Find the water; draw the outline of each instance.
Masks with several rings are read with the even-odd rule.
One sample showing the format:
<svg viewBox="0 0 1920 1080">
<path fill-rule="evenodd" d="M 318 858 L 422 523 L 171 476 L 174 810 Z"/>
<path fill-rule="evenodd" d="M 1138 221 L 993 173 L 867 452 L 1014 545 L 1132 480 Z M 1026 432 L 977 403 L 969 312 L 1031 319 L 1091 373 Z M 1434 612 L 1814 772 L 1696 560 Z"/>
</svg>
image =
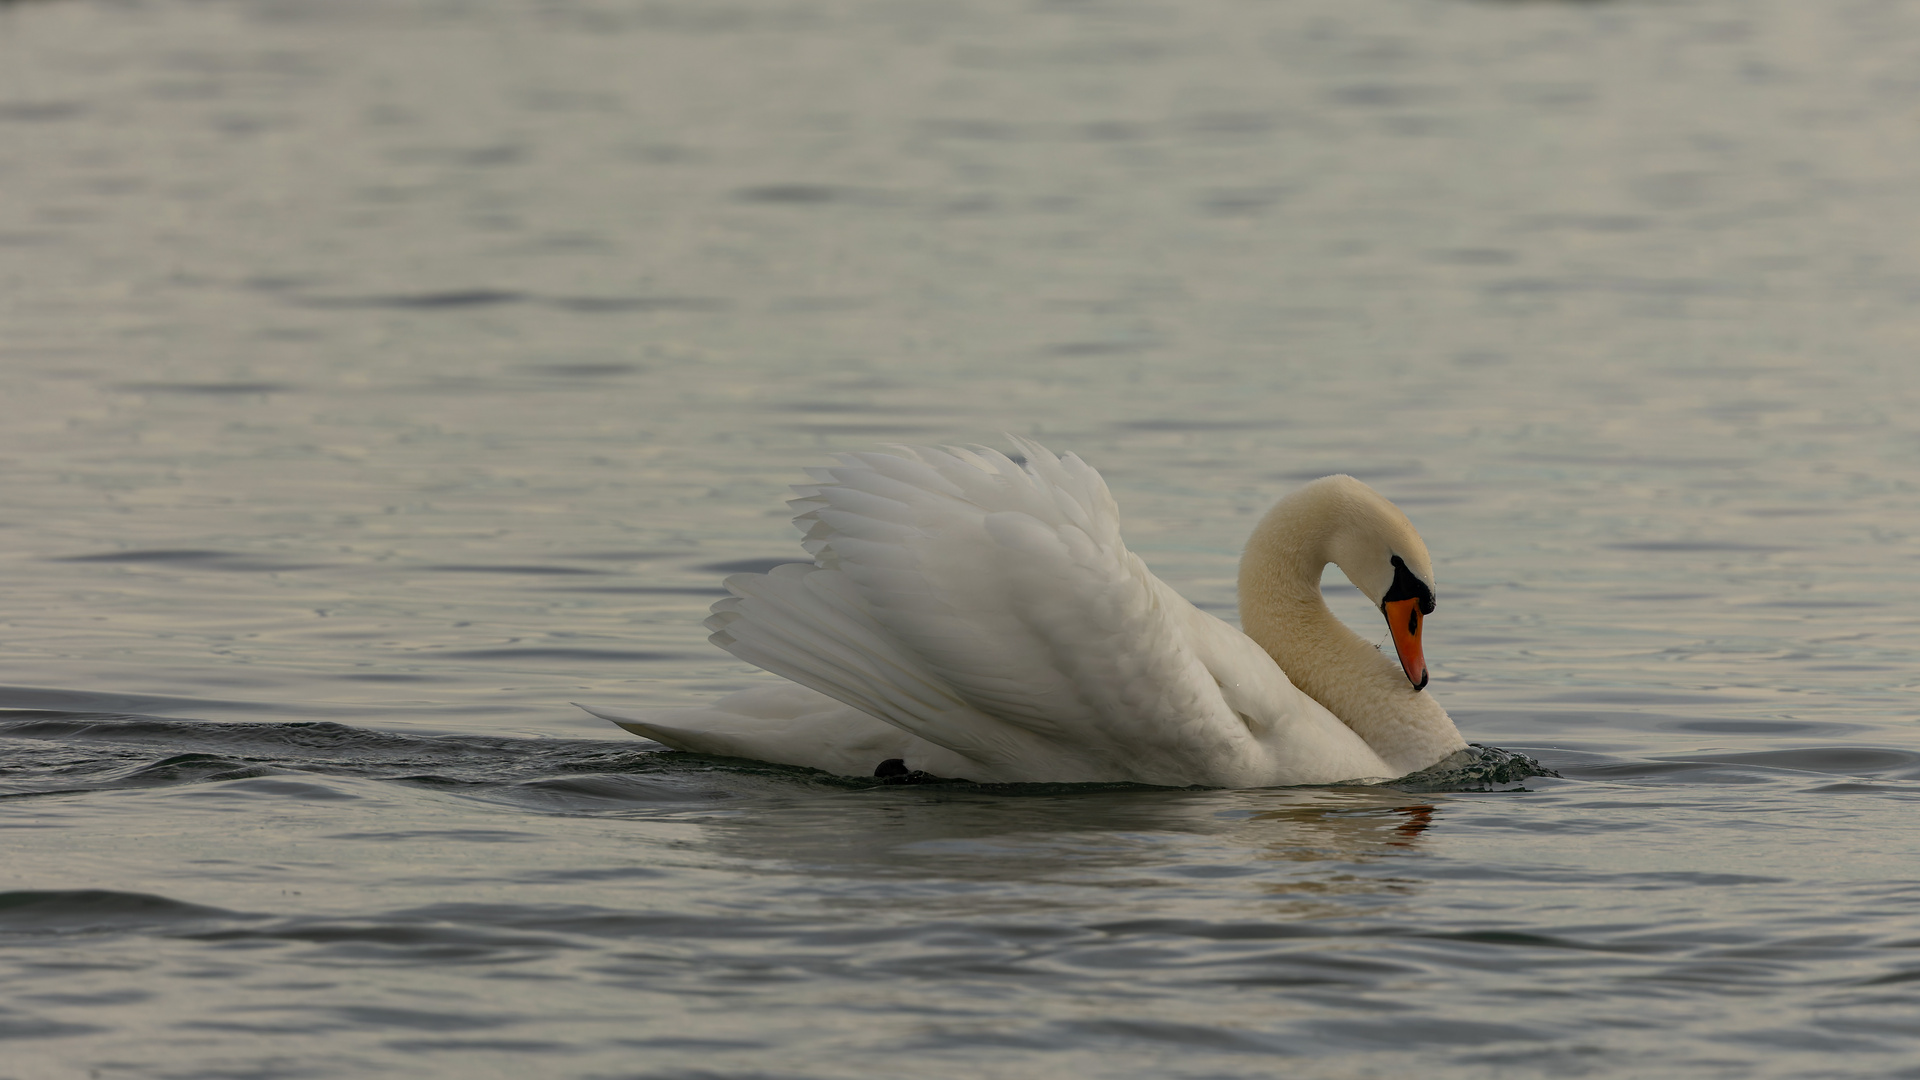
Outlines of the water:
<svg viewBox="0 0 1920 1080">
<path fill-rule="evenodd" d="M 567 0 L 130 3 L 0 3 L 0 581 L 0 1076 L 1141 1077 L 1920 1077 L 1917 635 L 1920 191 L 1920 14 L 1900 4 L 1447 2 L 703 3 Z M 1230 617 L 1235 555 L 1256 514 L 1304 478 L 1351 470 L 1406 507 L 1436 555 L 1440 603 L 1427 632 L 1433 687 L 1471 740 L 1534 756 L 1561 774 L 1517 783 L 1228 792 L 883 785 L 657 752 L 570 707 L 690 704 L 762 678 L 706 644 L 698 623 L 727 570 L 798 555 L 780 500 L 803 466 L 884 441 L 988 441 L 1027 434 L 1099 466 L 1121 502 L 1133 548 L 1186 596 Z M 1377 616 L 1330 578 L 1330 599 L 1375 638 Z"/>
</svg>

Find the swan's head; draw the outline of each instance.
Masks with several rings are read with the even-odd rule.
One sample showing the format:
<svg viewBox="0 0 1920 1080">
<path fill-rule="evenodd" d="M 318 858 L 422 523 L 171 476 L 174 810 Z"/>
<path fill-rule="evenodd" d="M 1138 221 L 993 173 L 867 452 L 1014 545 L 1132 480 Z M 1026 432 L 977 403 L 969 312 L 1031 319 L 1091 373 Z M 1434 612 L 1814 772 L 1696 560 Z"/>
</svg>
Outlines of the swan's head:
<svg viewBox="0 0 1920 1080">
<path fill-rule="evenodd" d="M 1403 671 L 1416 690 L 1423 689 L 1429 680 L 1421 642 L 1424 616 L 1433 612 L 1436 603 L 1431 559 L 1426 546 L 1405 515 L 1387 499 L 1357 479 L 1342 474 L 1313 482 L 1317 485 L 1327 485 L 1335 519 L 1330 535 L 1331 559 L 1386 617 Z"/>
</svg>

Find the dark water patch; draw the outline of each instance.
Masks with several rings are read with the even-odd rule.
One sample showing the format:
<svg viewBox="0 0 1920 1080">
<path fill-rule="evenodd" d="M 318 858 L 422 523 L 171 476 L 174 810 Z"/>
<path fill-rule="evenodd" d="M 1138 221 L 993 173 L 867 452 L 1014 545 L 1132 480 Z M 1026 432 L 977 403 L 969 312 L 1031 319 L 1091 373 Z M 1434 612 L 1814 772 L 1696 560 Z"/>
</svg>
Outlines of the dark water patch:
<svg viewBox="0 0 1920 1080">
<path fill-rule="evenodd" d="M 1521 220 L 1522 227 L 1541 230 L 1562 230 L 1607 233 L 1637 232 L 1653 227 L 1656 223 L 1655 219 L 1642 215 L 1620 214 L 1589 214 L 1565 213 L 1534 215 Z"/>
<path fill-rule="evenodd" d="M 689 659 L 684 654 L 634 650 L 602 649 L 574 647 L 525 646 L 446 651 L 438 651 L 431 654 L 436 657 L 476 660 L 559 660 L 601 662 L 648 662 Z"/>
<path fill-rule="evenodd" d="M 1539 1042 L 1559 1037 L 1555 1031 L 1533 1029 L 1518 1025 L 1466 1020 L 1456 1017 L 1399 1017 L 1390 1020 L 1376 1021 L 1340 1019 L 1316 1021 L 1312 1027 L 1314 1040 L 1353 1050 L 1374 1050 L 1383 1046 L 1402 1048 L 1479 1046 L 1489 1044 L 1515 1042 Z"/>
<path fill-rule="evenodd" d="M 1138 341 L 1076 341 L 1056 343 L 1046 346 L 1043 351 L 1049 355 L 1067 358 L 1113 356 L 1152 350 L 1158 347 L 1157 343 Z"/>
<path fill-rule="evenodd" d="M 98 1007 L 139 1003 L 153 999 L 157 995 L 153 991 L 136 988 L 123 988 L 94 992 L 59 992 L 26 994 L 21 996 L 21 1000 L 54 1005 L 66 1005 L 86 1007 Z"/>
<path fill-rule="evenodd" d="M 322 568 L 329 564 L 305 562 L 282 562 L 239 553 L 212 549 L 149 549 L 57 557 L 48 561 L 70 563 L 100 563 L 160 565 L 235 572 L 281 572 Z"/>
<path fill-rule="evenodd" d="M 1087 929 L 1103 934 L 1119 937 L 1150 936 L 1188 937 L 1214 941 L 1256 941 L 1326 936 L 1330 931 L 1324 926 L 1302 923 L 1276 922 L 1213 922 L 1189 919 L 1148 918 L 1092 924 Z"/>
<path fill-rule="evenodd" d="M 1026 138 L 1026 132 L 1018 125 L 1002 120 L 954 118 L 950 119 L 930 119 L 922 121 L 919 126 L 922 131 L 933 137 L 994 142 L 1016 142 Z"/>
<path fill-rule="evenodd" d="M 298 387 L 286 383 L 237 381 L 233 382 L 145 382 L 117 384 L 115 389 L 134 393 L 175 394 L 205 396 L 258 396 L 296 392 Z"/>
<path fill-rule="evenodd" d="M 427 311 L 484 308 L 526 303 L 577 314 L 642 314 L 660 312 L 712 312 L 731 308 L 731 303 L 723 298 L 679 295 L 627 296 L 558 295 L 544 296 L 519 290 L 476 288 L 435 292 L 346 296 L 290 296 L 289 301 L 305 307 L 325 309 L 381 309 Z"/>
<path fill-rule="evenodd" d="M 626 1038 L 611 1040 L 617 1045 L 638 1049 L 667 1051 L 674 1050 L 705 1052 L 764 1049 L 773 1045 L 766 1042 L 741 1039 L 722 1039 L 667 1036 L 639 1039 Z"/>
<path fill-rule="evenodd" d="M 643 881 L 666 879 L 674 876 L 672 871 L 656 867 L 644 866 L 617 866 L 613 867 L 592 867 L 537 871 L 533 876 L 540 881 L 563 882 Z"/>
<path fill-rule="evenodd" d="M 15 101 L 11 102 L 0 102 L 0 123 L 44 123 L 70 119 L 83 115 L 91 108 L 87 103 L 76 101 L 45 101 L 39 102 Z"/>
<path fill-rule="evenodd" d="M 179 562 L 198 562 L 233 557 L 234 553 L 208 549 L 153 549 L 102 553 L 76 556 L 58 557 L 50 561 L 67 562 L 166 563 Z"/>
<path fill-rule="evenodd" d="M 738 201 L 750 203 L 789 205 L 822 205 L 840 203 L 873 201 L 873 193 L 862 189 L 839 185 L 795 182 L 759 185 L 736 189 L 733 197 Z"/>
<path fill-rule="evenodd" d="M 105 890 L 51 890 L 0 892 L 0 934 L 69 934 L 180 927 L 215 920 L 251 919 L 255 916 L 179 901 L 156 895 Z"/>
<path fill-rule="evenodd" d="M 736 573 L 766 573 L 779 566 L 800 563 L 811 565 L 807 560 L 785 558 L 757 558 L 734 560 L 696 565 L 693 569 L 706 572 L 731 574 Z"/>
<path fill-rule="evenodd" d="M 1333 103 L 1364 108 L 1398 108 L 1431 102 L 1436 95 L 1444 95 L 1448 92 L 1435 87 L 1389 84 L 1355 84 L 1332 89 L 1327 96 Z"/>
<path fill-rule="evenodd" d="M 256 274 L 245 277 L 240 283 L 244 288 L 264 292 L 277 293 L 314 286 L 321 280 L 313 276 L 290 274 Z"/>
<path fill-rule="evenodd" d="M 1202 1053 L 1251 1053 L 1292 1055 L 1300 1051 L 1289 1039 L 1236 1028 L 1144 1019 L 1101 1019 L 1056 1022 L 1053 1036 L 1042 1040 L 1043 1045 L 1076 1044 L 1090 1038 L 1103 1043 L 1144 1043 Z"/>
<path fill-rule="evenodd" d="M 479 1030 L 509 1026 L 518 1019 L 509 1015 L 466 1012 L 453 1013 L 411 1009 L 398 1009 L 388 1006 L 335 1006 L 328 1010 L 356 1027 L 390 1028 L 395 1027 L 427 1031 L 456 1031 Z"/>
<path fill-rule="evenodd" d="M 709 312 L 725 310 L 732 305 L 722 298 L 690 296 L 559 296 L 542 298 L 540 302 L 547 306 L 566 311 L 587 314 L 645 313 L 674 311 L 681 312 Z"/>
<path fill-rule="evenodd" d="M 386 309 L 427 311 L 468 309 L 515 304 L 531 299 L 530 295 L 521 291 L 489 288 L 472 288 L 419 293 L 380 294 L 361 296 L 312 296 L 292 297 L 291 301 L 307 307 L 333 309 Z"/>
<path fill-rule="evenodd" d="M 425 571 L 439 573 L 462 573 L 520 575 L 605 575 L 609 571 L 549 564 L 430 564 L 416 568 Z"/>
<path fill-rule="evenodd" d="M 1920 967 L 1883 974 L 1865 979 L 1855 985 L 1872 986 L 1920 982 Z M 1911 1029 L 1901 1027 L 1889 1029 L 1889 1034 L 1911 1035 Z"/>
<path fill-rule="evenodd" d="M 485 1039 L 393 1039 L 383 1043 L 387 1048 L 403 1053 L 411 1054 L 448 1052 L 538 1054 L 546 1055 L 584 1052 L 582 1048 L 563 1043 L 537 1040 Z"/>
<path fill-rule="evenodd" d="M 596 379 L 617 377 L 641 372 L 646 369 L 639 365 L 623 363 L 551 363 L 525 365 L 526 370 L 561 378 Z"/>
<path fill-rule="evenodd" d="M 387 156 L 395 162 L 444 164 L 462 168 L 490 168 L 521 163 L 528 155 L 527 148 L 514 144 L 494 144 L 477 146 L 407 146 L 390 151 Z"/>
<path fill-rule="evenodd" d="M 112 1029 L 101 1026 L 54 1020 L 42 1017 L 0 1014 L 0 1040 L 61 1038 L 106 1033 Z"/>
<path fill-rule="evenodd" d="M 1587 941 L 1559 935 L 1507 930 L 1475 930 L 1455 932 L 1423 933 L 1414 936 L 1435 940 L 1526 949 L 1561 950 L 1577 952 L 1612 952 L 1642 955 L 1670 954 L 1683 947 L 1673 943 L 1630 941 Z"/>
<path fill-rule="evenodd" d="M 554 591 L 573 592 L 589 592 L 599 594 L 711 596 L 716 597 L 728 595 L 727 590 L 717 586 L 612 586 L 600 587 L 580 586 L 578 587 L 562 587 Z"/>
</svg>

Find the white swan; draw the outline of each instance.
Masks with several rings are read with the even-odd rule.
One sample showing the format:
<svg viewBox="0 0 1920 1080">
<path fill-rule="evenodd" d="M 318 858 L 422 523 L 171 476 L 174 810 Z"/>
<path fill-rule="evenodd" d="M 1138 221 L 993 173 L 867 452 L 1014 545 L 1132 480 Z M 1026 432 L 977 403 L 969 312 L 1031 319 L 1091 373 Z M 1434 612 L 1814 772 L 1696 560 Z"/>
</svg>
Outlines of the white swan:
<svg viewBox="0 0 1920 1080">
<path fill-rule="evenodd" d="M 1242 559 L 1238 590 L 1245 633 L 1196 608 L 1155 577 L 1121 542 L 1117 506 L 1099 474 L 1071 453 L 1062 458 L 1029 441 L 1016 440 L 1024 465 L 986 448 L 913 448 L 841 455 L 791 502 L 813 563 L 730 577 L 708 623 L 712 643 L 792 683 L 737 692 L 706 706 L 625 714 L 590 708 L 591 713 L 670 747 L 864 776 L 914 772 L 985 782 L 1129 782 L 1173 786 L 1252 787 L 1391 779 L 1426 768 L 1466 746 L 1447 713 L 1428 694 L 1419 631 L 1434 599 L 1429 552 L 1403 513 L 1367 485 L 1344 474 L 1313 481 L 1279 502 L 1258 525 Z M 1402 669 L 1336 619 L 1320 595 L 1320 574 L 1330 560 L 1387 616 Z"/>
</svg>

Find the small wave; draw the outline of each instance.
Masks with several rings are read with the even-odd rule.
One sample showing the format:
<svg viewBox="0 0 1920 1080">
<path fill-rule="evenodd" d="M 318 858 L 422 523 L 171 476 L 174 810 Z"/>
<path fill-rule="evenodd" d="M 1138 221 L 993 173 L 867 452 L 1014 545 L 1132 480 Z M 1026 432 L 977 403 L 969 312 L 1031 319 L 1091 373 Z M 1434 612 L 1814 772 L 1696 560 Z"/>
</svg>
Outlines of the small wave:
<svg viewBox="0 0 1920 1080">
<path fill-rule="evenodd" d="M 705 803 L 728 797 L 735 780 L 714 782 L 711 763 L 694 756 L 647 750 L 636 742 L 464 736 L 423 736 L 373 731 L 332 722 L 206 722 L 133 715 L 33 712 L 0 719 L 0 739 L 18 740 L 0 777 L 0 797 L 42 796 L 185 785 L 222 785 L 227 793 L 316 800 L 357 799 L 329 777 L 351 777 L 433 789 L 538 811 L 570 813 Z M 737 783 L 765 784 L 765 778 L 747 769 Z"/>
<path fill-rule="evenodd" d="M 0 934 L 64 934 L 129 930 L 258 917 L 148 894 L 99 890 L 45 890 L 0 892 Z"/>
<path fill-rule="evenodd" d="M 218 755 L 198 753 L 186 753 L 172 756 L 122 772 L 111 785 L 117 787 L 162 785 L 257 778 L 274 775 L 275 769 Z"/>
<path fill-rule="evenodd" d="M 1491 791 L 1500 789 L 1517 790 L 1511 786 L 1533 777 L 1560 778 L 1560 773 L 1545 767 L 1537 760 L 1525 755 L 1479 744 L 1472 745 L 1421 771 L 1395 781 L 1388 785 L 1397 790 L 1422 793 Z"/>
</svg>

